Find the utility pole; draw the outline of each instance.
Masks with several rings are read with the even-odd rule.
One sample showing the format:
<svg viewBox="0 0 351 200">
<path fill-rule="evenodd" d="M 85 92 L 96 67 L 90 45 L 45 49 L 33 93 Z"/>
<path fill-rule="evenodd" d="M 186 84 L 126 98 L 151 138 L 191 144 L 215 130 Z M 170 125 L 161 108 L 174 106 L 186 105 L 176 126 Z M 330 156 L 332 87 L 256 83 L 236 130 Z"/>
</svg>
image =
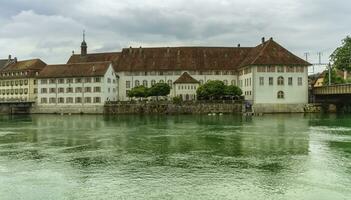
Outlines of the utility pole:
<svg viewBox="0 0 351 200">
<path fill-rule="evenodd" d="M 331 66 L 329 61 L 328 66 L 328 72 L 329 70 L 328 75 L 329 76 L 328 79 L 329 79 L 328 84 L 330 87 L 331 83 Z"/>
<path fill-rule="evenodd" d="M 307 52 L 303 54 L 305 55 L 305 61 L 309 62 L 308 61 L 308 59 L 309 53 Z"/>
<path fill-rule="evenodd" d="M 321 62 L 321 60 L 322 52 L 318 52 L 317 55 L 318 53 L 319 61 L 319 65 L 323 64 Z"/>
</svg>

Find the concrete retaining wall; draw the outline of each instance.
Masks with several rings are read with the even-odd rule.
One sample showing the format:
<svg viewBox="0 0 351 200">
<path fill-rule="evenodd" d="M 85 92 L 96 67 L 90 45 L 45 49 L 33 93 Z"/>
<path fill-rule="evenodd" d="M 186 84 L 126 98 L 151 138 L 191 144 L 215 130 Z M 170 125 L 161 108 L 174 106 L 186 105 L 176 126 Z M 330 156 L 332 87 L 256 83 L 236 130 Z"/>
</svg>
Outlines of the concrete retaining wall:
<svg viewBox="0 0 351 200">
<path fill-rule="evenodd" d="M 103 104 L 99 106 L 35 106 L 31 109 L 31 113 L 34 114 L 79 114 L 103 114 L 104 108 Z"/>
<path fill-rule="evenodd" d="M 305 108 L 306 104 L 254 104 L 253 107 L 255 113 L 301 113 L 305 112 Z"/>
<path fill-rule="evenodd" d="M 194 102 L 192 103 L 173 104 L 171 103 L 146 103 L 124 104 L 114 104 L 106 105 L 104 109 L 104 114 L 196 114 L 219 113 L 242 113 L 242 103 L 202 103 Z"/>
</svg>

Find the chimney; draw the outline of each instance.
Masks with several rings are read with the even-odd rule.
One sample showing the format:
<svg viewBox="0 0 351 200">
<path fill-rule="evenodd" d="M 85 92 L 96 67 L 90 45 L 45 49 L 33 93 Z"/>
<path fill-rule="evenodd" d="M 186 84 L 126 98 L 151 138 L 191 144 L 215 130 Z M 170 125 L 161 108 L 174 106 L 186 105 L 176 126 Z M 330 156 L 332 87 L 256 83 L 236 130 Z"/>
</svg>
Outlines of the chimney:
<svg viewBox="0 0 351 200">
<path fill-rule="evenodd" d="M 95 67 L 93 64 L 92 71 L 95 72 L 95 70 L 96 72 Z"/>
<path fill-rule="evenodd" d="M 270 37 L 271 42 L 273 39 L 273 37 Z"/>
<path fill-rule="evenodd" d="M 133 50 L 132 51 L 132 46 L 130 46 L 129 49 L 129 53 L 131 54 Z"/>
<path fill-rule="evenodd" d="M 240 46 L 240 42 L 237 46 L 239 49 L 241 45 Z"/>
<path fill-rule="evenodd" d="M 12 61 L 11 60 L 11 55 L 9 55 L 8 58 L 8 62 Z"/>
<path fill-rule="evenodd" d="M 347 80 L 348 73 L 346 69 L 344 69 L 344 80 Z"/>
<path fill-rule="evenodd" d="M 262 37 L 261 41 L 262 39 L 262 45 L 265 41 L 265 37 Z"/>
<path fill-rule="evenodd" d="M 14 63 L 17 63 L 17 57 L 14 57 Z"/>
</svg>

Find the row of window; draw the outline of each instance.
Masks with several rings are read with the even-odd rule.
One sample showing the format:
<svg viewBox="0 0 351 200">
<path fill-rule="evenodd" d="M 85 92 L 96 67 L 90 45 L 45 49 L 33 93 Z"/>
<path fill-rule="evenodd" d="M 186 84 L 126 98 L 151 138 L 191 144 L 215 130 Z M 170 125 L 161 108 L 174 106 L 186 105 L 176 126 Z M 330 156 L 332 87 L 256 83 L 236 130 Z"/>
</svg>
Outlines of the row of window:
<svg viewBox="0 0 351 200">
<path fill-rule="evenodd" d="M 16 86 L 20 85 L 20 86 L 24 85 L 28 85 L 28 79 L 24 79 L 26 80 L 17 80 L 5 81 L 1 81 L 0 84 L 2 86 Z M 36 82 L 33 83 L 36 84 Z"/>
<path fill-rule="evenodd" d="M 178 88 L 178 90 L 195 90 L 198 88 L 194 85 L 179 85 Z"/>
<path fill-rule="evenodd" d="M 24 89 L 6 89 L 0 90 L 0 94 L 5 95 L 12 95 L 16 94 L 14 95 L 21 94 L 28 94 L 28 89 L 26 88 Z"/>
<path fill-rule="evenodd" d="M 126 88 L 129 89 L 131 88 L 131 81 L 126 81 Z M 135 80 L 134 83 L 134 87 L 140 86 L 140 82 L 139 80 Z M 142 83 L 143 86 L 148 87 L 148 82 L 147 80 L 143 80 Z M 168 80 L 167 83 L 171 88 L 173 83 L 172 81 L 173 80 Z M 156 84 L 156 80 L 151 80 L 151 86 L 155 85 Z M 236 80 L 231 80 L 231 85 L 236 85 Z M 228 85 L 228 80 L 225 80 L 223 81 L 225 85 Z M 203 80 L 199 80 L 200 85 L 201 85 L 205 82 Z M 162 80 L 159 80 L 159 83 L 163 83 L 166 81 Z M 209 81 L 211 80 L 207 80 L 207 82 Z"/>
<path fill-rule="evenodd" d="M 89 83 L 93 82 L 97 83 L 101 82 L 101 78 L 99 77 L 90 78 L 92 77 L 86 77 L 88 78 L 71 78 L 63 79 L 65 78 L 55 79 L 41 79 L 40 82 L 42 84 L 56 84 L 56 83 L 61 84 L 68 83 L 66 84 L 75 83 Z M 108 83 L 111 83 L 111 79 L 109 77 L 107 80 Z M 113 79 L 113 83 L 117 82 L 115 81 L 117 80 Z"/>
<path fill-rule="evenodd" d="M 299 73 L 303 73 L 305 71 L 305 67 L 301 67 L 287 66 L 269 66 L 258 66 L 257 68 L 257 72 L 277 72 L 284 73 L 284 72 L 291 73 L 295 73 L 293 72 Z"/>
<path fill-rule="evenodd" d="M 148 76 L 148 75 L 152 76 L 159 75 L 164 76 L 181 75 L 182 73 L 182 71 L 156 71 L 144 72 L 140 72 L 136 71 L 138 72 L 126 72 L 125 75 L 128 76 Z M 188 71 L 190 75 L 236 75 L 236 72 L 234 71 L 224 71 L 216 70 L 214 71 Z"/>
<path fill-rule="evenodd" d="M 40 101 L 43 104 L 50 103 L 48 104 L 53 104 L 60 103 L 58 104 L 68 103 L 101 103 L 101 98 L 99 97 L 93 97 L 95 98 L 90 97 L 86 97 L 83 99 L 82 97 L 75 97 L 77 98 L 69 97 L 65 98 L 61 97 L 59 98 L 41 98 Z M 83 101 L 84 99 L 84 102 Z"/>
<path fill-rule="evenodd" d="M 28 72 L 27 71 L 23 72 L 24 71 L 20 72 L 9 72 L 1 73 L 2 78 L 3 77 L 7 77 L 20 76 L 24 76 L 28 75 Z M 36 72 L 36 75 L 38 75 L 38 72 Z"/>
<path fill-rule="evenodd" d="M 49 92 L 50 93 L 73 93 L 73 87 L 67 87 L 65 92 L 65 88 L 41 88 L 40 93 L 44 94 Z M 96 93 L 100 93 L 101 91 L 101 87 L 93 87 L 93 89 L 92 91 L 92 87 L 84 87 L 84 91 L 85 93 L 89 93 L 93 91 L 94 92 Z M 83 91 L 83 87 L 76 87 L 75 89 L 75 93 L 82 93 Z M 113 88 L 113 91 L 116 92 L 116 90 L 117 89 Z M 109 91 L 110 93 L 110 88 Z"/>
<path fill-rule="evenodd" d="M 281 85 L 281 86 L 285 84 L 285 82 L 284 77 L 281 76 L 277 78 L 277 85 Z M 297 84 L 298 86 L 302 86 L 303 85 L 303 81 L 302 77 L 298 77 L 297 80 Z M 265 86 L 265 81 L 264 77 L 259 77 L 259 85 L 263 86 L 264 84 Z M 273 77 L 269 77 L 268 79 L 268 83 L 269 85 L 273 85 L 274 81 L 274 78 Z M 293 84 L 293 77 L 288 77 L 288 85 L 292 86 Z"/>
</svg>

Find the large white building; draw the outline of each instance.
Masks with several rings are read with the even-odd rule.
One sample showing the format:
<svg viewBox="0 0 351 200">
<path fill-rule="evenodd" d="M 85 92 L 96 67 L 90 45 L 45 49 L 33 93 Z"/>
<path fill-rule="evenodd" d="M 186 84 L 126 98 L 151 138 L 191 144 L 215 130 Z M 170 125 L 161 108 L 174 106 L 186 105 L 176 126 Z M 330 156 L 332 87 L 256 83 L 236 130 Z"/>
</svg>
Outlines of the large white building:
<svg viewBox="0 0 351 200">
<path fill-rule="evenodd" d="M 210 80 L 221 80 L 226 84 L 237 85 L 242 89 L 246 100 L 253 104 L 255 111 L 260 112 L 292 112 L 303 111 L 304 105 L 308 103 L 308 69 L 309 63 L 291 53 L 276 42 L 271 37 L 267 42 L 262 37 L 262 42 L 255 47 L 213 47 L 173 47 L 151 48 L 127 48 L 119 52 L 92 54 L 87 54 L 87 47 L 85 42 L 82 43 L 81 55 L 72 55 L 67 63 L 75 63 L 103 61 L 111 61 L 118 76 L 118 101 L 128 101 L 127 92 L 136 86 L 143 85 L 149 87 L 158 82 L 168 83 L 172 88 L 170 97 L 177 96 L 188 97 L 192 101 L 195 90 L 194 87 L 176 87 L 174 82 L 186 73 L 201 85 Z"/>
<path fill-rule="evenodd" d="M 112 101 L 116 101 L 118 96 L 118 83 L 117 77 L 111 62 L 91 62 L 87 63 L 66 64 L 58 65 L 47 65 L 40 73 L 38 77 L 38 97 L 37 106 L 34 112 L 45 113 L 102 113 L 104 104 Z"/>
</svg>

